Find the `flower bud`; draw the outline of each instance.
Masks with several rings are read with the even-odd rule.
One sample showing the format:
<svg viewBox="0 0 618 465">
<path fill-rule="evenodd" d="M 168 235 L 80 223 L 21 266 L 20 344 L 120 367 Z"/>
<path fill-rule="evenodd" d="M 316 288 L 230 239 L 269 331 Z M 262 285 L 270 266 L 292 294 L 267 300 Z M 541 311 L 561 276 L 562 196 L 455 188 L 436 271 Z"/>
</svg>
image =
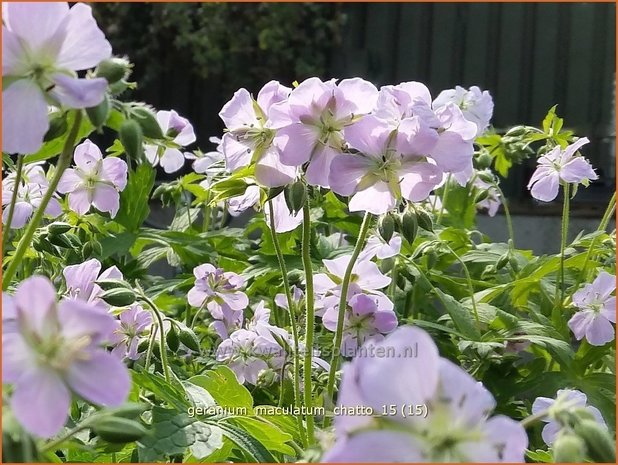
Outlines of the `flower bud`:
<svg viewBox="0 0 618 465">
<path fill-rule="evenodd" d="M 93 239 L 93 240 L 89 241 L 84 245 L 83 250 L 83 255 L 85 259 L 92 257 L 102 256 L 102 246 L 100 242 Z"/>
<path fill-rule="evenodd" d="M 166 335 L 166 340 L 168 348 L 173 352 L 177 352 L 179 348 L 180 344 L 177 330 L 175 324 L 172 323 Z"/>
<path fill-rule="evenodd" d="M 585 442 L 589 456 L 593 462 L 604 463 L 616 463 L 616 458 L 615 443 L 610 436 L 606 427 L 602 426 L 594 420 L 586 419 L 576 423 L 574 426 L 575 433 Z"/>
<path fill-rule="evenodd" d="M 510 254 L 507 252 L 501 256 L 498 260 L 496 264 L 496 270 L 499 270 L 505 267 L 509 262 Z"/>
<path fill-rule="evenodd" d="M 478 193 L 475 197 L 474 201 L 475 203 L 479 203 L 485 200 L 489 197 L 489 191 L 485 189 L 478 192 Z"/>
<path fill-rule="evenodd" d="M 42 253 L 47 252 L 54 255 L 56 251 L 55 251 L 51 243 L 47 239 L 47 237 L 39 236 L 40 237 L 35 237 L 32 243 L 32 247 L 37 251 Z"/>
<path fill-rule="evenodd" d="M 130 419 L 119 417 L 104 417 L 96 423 L 92 428 L 92 431 L 98 436 L 108 442 L 113 443 L 124 443 L 136 441 L 140 439 L 148 433 L 148 432 L 141 423 Z"/>
<path fill-rule="evenodd" d="M 126 78 L 127 78 L 131 71 L 131 64 L 127 59 L 118 57 L 113 57 L 103 61 L 97 66 L 95 76 L 105 78 L 109 84 L 113 84 Z"/>
<path fill-rule="evenodd" d="M 137 121 L 141 128 L 144 136 L 153 139 L 164 139 L 164 135 L 160 126 L 153 112 L 145 107 L 137 107 L 132 110 L 132 118 Z"/>
<path fill-rule="evenodd" d="M 495 178 L 492 172 L 487 170 L 483 170 L 485 171 L 479 171 L 477 174 L 478 178 L 483 181 L 489 184 L 494 184 L 495 182 Z"/>
<path fill-rule="evenodd" d="M 416 213 L 412 211 L 408 210 L 403 214 L 401 218 L 402 226 L 402 236 L 411 244 L 413 243 L 416 237 L 418 230 L 419 222 Z"/>
<path fill-rule="evenodd" d="M 121 280 L 111 279 L 103 279 L 95 281 L 95 284 L 99 285 L 104 291 L 108 291 L 108 290 L 120 288 L 127 289 L 131 289 L 129 285 L 125 281 Z"/>
<path fill-rule="evenodd" d="M 48 230 L 51 235 L 58 235 L 63 234 L 67 232 L 72 229 L 72 225 L 71 225 L 67 223 L 59 222 L 55 222 L 48 225 Z"/>
<path fill-rule="evenodd" d="M 81 242 L 77 236 L 73 234 L 66 232 L 68 233 L 53 235 L 49 235 L 48 238 L 49 242 L 52 244 L 62 248 L 73 249 L 81 249 Z"/>
<path fill-rule="evenodd" d="M 49 127 L 43 138 L 44 142 L 47 142 L 55 139 L 65 134 L 68 128 L 68 122 L 67 124 L 66 114 L 61 114 L 63 115 L 58 115 L 52 118 L 49 123 Z"/>
<path fill-rule="evenodd" d="M 102 300 L 111 305 L 117 307 L 121 307 L 130 305 L 135 302 L 136 298 L 133 290 L 124 288 L 117 288 L 106 291 L 100 296 Z"/>
<path fill-rule="evenodd" d="M 196 352 L 200 352 L 200 345 L 199 340 L 194 332 L 189 328 L 182 325 L 178 333 L 178 338 L 181 343 L 191 350 Z"/>
<path fill-rule="evenodd" d="M 395 222 L 391 213 L 389 212 L 381 217 L 378 224 L 378 231 L 382 239 L 387 243 L 391 240 L 395 229 Z"/>
<path fill-rule="evenodd" d="M 555 463 L 578 463 L 583 462 L 586 457 L 586 444 L 581 438 L 576 435 L 568 433 L 563 433 L 558 436 L 553 445 L 553 458 Z"/>
<path fill-rule="evenodd" d="M 421 228 L 427 231 L 432 232 L 433 232 L 433 224 L 431 216 L 426 212 L 424 210 L 418 209 L 416 213 L 418 224 Z"/>
<path fill-rule="evenodd" d="M 490 167 L 492 163 L 493 159 L 491 155 L 486 151 L 484 151 L 476 158 L 477 166 L 480 169 L 485 169 Z"/>
<path fill-rule="evenodd" d="M 100 130 L 107 121 L 110 114 L 111 108 L 110 100 L 107 94 L 104 98 L 100 104 L 94 107 L 87 108 L 86 112 L 91 122 L 96 129 Z"/>
<path fill-rule="evenodd" d="M 143 153 L 143 135 L 141 127 L 135 120 L 125 120 L 122 124 L 119 131 L 119 137 L 127 155 L 134 160 L 141 160 Z"/>
<path fill-rule="evenodd" d="M 307 195 L 306 192 L 306 187 L 302 181 L 295 181 L 295 182 L 287 186 L 284 191 L 285 200 L 289 210 L 294 214 L 302 210 L 305 204 Z"/>
<path fill-rule="evenodd" d="M 514 137 L 520 137 L 525 135 L 528 133 L 528 129 L 524 126 L 520 125 L 519 126 L 515 126 L 508 130 L 505 135 L 507 136 Z"/>
<path fill-rule="evenodd" d="M 113 410 L 113 417 L 120 417 L 128 419 L 135 419 L 139 417 L 143 413 L 147 410 L 147 405 L 143 404 L 129 402 Z"/>
</svg>

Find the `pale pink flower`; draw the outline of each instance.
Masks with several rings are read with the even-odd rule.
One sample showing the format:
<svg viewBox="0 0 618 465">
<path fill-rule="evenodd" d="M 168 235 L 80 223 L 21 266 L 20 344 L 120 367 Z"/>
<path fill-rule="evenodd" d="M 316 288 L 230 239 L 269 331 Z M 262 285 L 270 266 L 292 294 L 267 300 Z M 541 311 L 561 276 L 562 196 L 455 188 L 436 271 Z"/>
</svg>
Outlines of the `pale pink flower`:
<svg viewBox="0 0 618 465">
<path fill-rule="evenodd" d="M 49 102 L 68 108 L 86 108 L 96 106 L 103 100 L 108 84 L 103 78 L 79 78 L 75 72 L 95 67 L 101 61 L 111 56 L 111 47 L 93 18 L 90 6 L 79 3 L 70 8 L 67 2 L 50 3 L 8 2 L 3 4 L 2 63 L 3 86 L 2 111 L 2 151 L 8 153 L 33 153 L 39 150 L 49 126 L 48 112 Z"/>
<path fill-rule="evenodd" d="M 172 173 L 177 171 L 183 167 L 186 155 L 182 153 L 180 149 L 190 145 L 195 142 L 196 138 L 193 127 L 187 119 L 181 116 L 175 110 L 167 111 L 162 110 L 157 113 L 156 118 L 163 133 L 169 140 L 163 142 L 159 145 L 150 144 L 146 144 L 144 148 L 145 155 L 149 162 L 154 166 L 161 165 L 166 173 Z"/>
<path fill-rule="evenodd" d="M 108 212 L 113 219 L 120 208 L 120 192 L 126 187 L 128 166 L 125 161 L 116 157 L 103 157 L 99 148 L 89 140 L 87 140 L 76 147 L 74 155 L 75 168 L 66 170 L 58 186 L 58 193 L 68 193 L 69 208 L 82 216 L 93 206 L 102 212 Z"/>
</svg>

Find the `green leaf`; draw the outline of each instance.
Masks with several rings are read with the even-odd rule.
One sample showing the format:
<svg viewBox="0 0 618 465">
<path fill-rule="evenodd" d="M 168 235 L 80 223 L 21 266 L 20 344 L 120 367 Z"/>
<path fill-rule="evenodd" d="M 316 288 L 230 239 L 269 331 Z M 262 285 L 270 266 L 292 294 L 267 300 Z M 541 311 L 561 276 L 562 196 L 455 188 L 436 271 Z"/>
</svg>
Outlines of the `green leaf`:
<svg viewBox="0 0 618 465">
<path fill-rule="evenodd" d="M 440 299 L 451 318 L 456 328 L 468 339 L 477 341 L 480 340 L 480 332 L 476 325 L 476 322 L 471 311 L 451 296 L 446 294 L 436 287 L 435 291 Z"/>
<path fill-rule="evenodd" d="M 185 411 L 191 405 L 187 398 L 187 394 L 182 384 L 175 382 L 167 382 L 160 376 L 144 372 L 132 372 L 132 377 L 134 382 L 141 387 L 150 391 L 158 398 L 166 402 L 175 408 L 180 411 Z"/>
<path fill-rule="evenodd" d="M 62 152 L 66 138 L 66 137 L 59 137 L 44 144 L 39 151 L 33 154 L 26 155 L 23 163 L 28 164 L 47 160 L 58 155 Z M 76 141 L 79 142 L 93 132 L 94 128 L 88 118 L 84 117 L 79 128 Z M 67 123 L 69 128 L 73 126 L 75 119 L 75 112 L 70 112 L 67 117 Z"/>
<path fill-rule="evenodd" d="M 226 422 L 222 422 L 217 425 L 228 438 L 257 462 L 262 463 L 274 463 L 278 461 L 275 458 L 262 443 L 242 429 L 235 425 Z"/>
<path fill-rule="evenodd" d="M 120 196 L 120 208 L 115 221 L 123 226 L 130 232 L 136 232 L 148 216 L 150 211 L 149 204 L 149 196 L 154 184 L 155 176 L 155 171 L 149 164 L 140 164 L 136 170 L 130 173 L 127 185 Z"/>
<path fill-rule="evenodd" d="M 294 456 L 295 452 L 293 448 L 285 443 L 292 441 L 292 436 L 280 430 L 277 426 L 267 423 L 256 418 L 239 417 L 227 420 L 227 422 L 237 425 L 256 439 L 268 450 L 282 453 L 287 455 Z"/>
<path fill-rule="evenodd" d="M 253 399 L 250 392 L 244 386 L 239 383 L 233 371 L 223 365 L 214 370 L 208 371 L 201 375 L 194 376 L 187 381 L 205 389 L 215 400 L 219 406 L 227 408 L 246 408 L 249 415 L 253 414 Z"/>
<path fill-rule="evenodd" d="M 175 454 L 183 456 L 187 448 L 195 458 L 200 459 L 208 456 L 223 446 L 223 430 L 216 425 L 203 422 L 194 417 L 190 417 L 187 413 L 179 413 L 175 410 L 158 407 L 154 407 L 152 411 L 152 418 L 151 433 L 139 442 L 139 457 L 141 462 L 153 462 Z"/>
</svg>

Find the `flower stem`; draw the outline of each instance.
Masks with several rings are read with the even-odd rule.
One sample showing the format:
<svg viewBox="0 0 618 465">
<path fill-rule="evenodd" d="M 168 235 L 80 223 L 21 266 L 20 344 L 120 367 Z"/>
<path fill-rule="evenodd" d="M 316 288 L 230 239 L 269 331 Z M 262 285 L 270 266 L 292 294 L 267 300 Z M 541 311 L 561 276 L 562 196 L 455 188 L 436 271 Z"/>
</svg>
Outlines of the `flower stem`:
<svg viewBox="0 0 618 465">
<path fill-rule="evenodd" d="M 525 428 L 527 428 L 537 423 L 543 419 L 548 416 L 549 410 L 544 410 L 536 414 L 531 415 L 525 418 L 520 421 L 520 425 Z"/>
<path fill-rule="evenodd" d="M 210 228 L 211 212 L 211 208 L 209 204 L 210 200 L 210 190 L 206 193 L 206 198 L 204 202 L 203 211 L 202 228 L 202 232 L 208 232 L 209 228 Z"/>
<path fill-rule="evenodd" d="M 7 246 L 10 233 L 10 227 L 12 223 L 16 201 L 22 176 L 24 156 L 18 156 L 15 174 L 15 180 L 13 188 L 13 191 L 8 211 L 6 225 L 4 225 L 3 230 L 2 246 L 2 256 L 4 257 L 6 253 Z"/>
<path fill-rule="evenodd" d="M 331 359 L 327 388 L 327 395 L 332 401 L 334 394 L 335 377 L 337 369 L 340 349 L 343 333 L 343 327 L 345 311 L 347 306 L 347 295 L 352 275 L 352 270 L 365 242 L 366 237 L 368 233 L 372 217 L 371 213 L 366 212 L 361 226 L 356 244 L 351 257 L 344 274 L 341 286 L 341 294 L 338 309 L 338 315 L 336 331 L 333 346 L 333 353 Z"/>
<path fill-rule="evenodd" d="M 451 178 L 451 174 L 449 173 L 446 179 L 443 189 L 443 195 L 441 201 L 441 207 L 436 220 L 437 224 L 441 224 L 441 222 L 445 208 L 446 202 L 447 202 L 450 184 Z"/>
<path fill-rule="evenodd" d="M 305 296 L 306 318 L 305 339 L 304 366 L 303 374 L 304 388 L 304 401 L 307 414 L 306 418 L 307 436 L 309 446 L 315 442 L 314 431 L 314 419 L 311 412 L 313 403 L 312 375 L 312 360 L 315 316 L 314 309 L 314 297 L 313 274 L 310 252 L 311 236 L 311 226 L 309 205 L 306 201 L 303 210 L 302 249 L 302 259 L 305 276 L 306 285 Z"/>
<path fill-rule="evenodd" d="M 610 200 L 605 212 L 599 225 L 596 231 L 599 232 L 604 232 L 606 229 L 608 224 L 614 213 L 616 206 L 616 192 L 614 192 Z M 598 235 L 592 239 L 585 258 L 580 275 L 578 278 L 576 286 L 574 287 L 575 291 L 587 277 L 587 267 L 589 262 L 593 255 L 594 250 L 598 237 Z"/>
<path fill-rule="evenodd" d="M 268 203 L 269 213 L 269 219 L 271 236 L 282 276 L 283 285 L 287 303 L 294 345 L 293 350 L 293 372 L 294 378 L 293 382 L 294 392 L 294 403 L 295 407 L 300 407 L 301 398 L 300 387 L 300 378 L 299 339 L 297 321 L 295 311 L 295 307 L 288 279 L 288 271 L 275 228 L 275 217 L 273 203 L 271 199 Z M 303 429 L 301 417 L 297 416 L 301 432 Z M 280 380 L 283 387 L 283 375 Z M 283 396 L 283 388 L 282 390 L 280 402 Z"/>
<path fill-rule="evenodd" d="M 563 186 L 563 209 L 562 214 L 561 237 L 560 259 L 559 272 L 559 281 L 556 282 L 555 301 L 555 309 L 557 313 L 563 304 L 565 291 L 564 286 L 564 270 L 565 252 L 567 240 L 569 224 L 570 200 L 570 185 L 566 182 Z"/>
<path fill-rule="evenodd" d="M 40 204 L 33 216 L 24 233 L 6 270 L 3 274 L 3 290 L 7 289 L 19 266 L 24 255 L 30 246 L 35 232 L 39 225 L 43 217 L 45 210 L 54 194 L 62 176 L 65 171 L 70 165 L 72 158 L 73 150 L 80 128 L 83 114 L 81 109 L 75 112 L 75 119 L 58 160 L 54 175 Z"/>
<path fill-rule="evenodd" d="M 160 333 L 160 348 L 161 360 L 163 368 L 165 378 L 166 382 L 170 383 L 170 371 L 167 356 L 165 334 L 163 323 L 163 319 L 160 311 L 154 303 L 145 294 L 141 288 L 138 288 L 140 295 L 141 299 L 150 307 L 154 314 L 158 322 L 159 329 Z"/>
<path fill-rule="evenodd" d="M 510 211 L 508 204 L 509 203 L 502 190 L 499 186 L 497 182 L 494 185 L 494 186 L 498 192 L 502 200 L 502 203 L 504 210 L 509 238 L 509 247 L 512 252 L 515 246 L 514 243 L 514 230 L 511 216 Z"/>
</svg>

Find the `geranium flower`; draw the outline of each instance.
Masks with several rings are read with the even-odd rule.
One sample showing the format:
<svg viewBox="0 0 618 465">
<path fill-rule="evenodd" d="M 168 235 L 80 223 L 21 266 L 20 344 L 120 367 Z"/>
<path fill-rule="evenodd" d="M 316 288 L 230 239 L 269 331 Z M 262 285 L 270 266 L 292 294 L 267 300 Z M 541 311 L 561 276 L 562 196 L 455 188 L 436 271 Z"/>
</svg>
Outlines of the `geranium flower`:
<svg viewBox="0 0 618 465">
<path fill-rule="evenodd" d="M 225 159 L 222 149 L 222 139 L 214 136 L 209 138 L 210 142 L 216 145 L 216 149 L 205 153 L 198 152 L 196 153 L 186 152 L 184 155 L 187 160 L 194 160 L 192 166 L 193 170 L 197 173 L 202 174 L 209 174 L 212 170 L 213 165 L 217 164 Z"/>
<path fill-rule="evenodd" d="M 374 115 L 383 120 L 392 128 L 407 136 L 410 142 L 415 142 L 412 151 L 407 153 L 430 156 L 445 173 L 453 173 L 460 184 L 464 185 L 473 173 L 472 160 L 474 150 L 473 142 L 477 132 L 477 125 L 466 119 L 458 106 L 453 103 L 433 108 L 430 93 L 424 84 L 417 82 L 406 82 L 395 86 L 383 86 L 380 91 Z M 421 122 L 412 122 L 415 116 Z M 429 127 L 434 131 L 420 130 Z M 407 139 L 400 136 L 400 143 Z"/>
<path fill-rule="evenodd" d="M 196 279 L 194 287 L 187 294 L 189 304 L 194 307 L 201 308 L 206 307 L 215 320 L 213 327 L 223 339 L 227 339 L 229 331 L 238 328 L 243 320 L 243 310 L 248 306 L 249 302 L 247 295 L 239 289 L 244 288 L 244 279 L 236 273 L 225 271 L 210 264 L 204 264 L 194 268 L 193 273 Z"/>
<path fill-rule="evenodd" d="M 587 396 L 583 393 L 577 390 L 569 389 L 562 389 L 557 392 L 555 399 L 544 397 L 539 397 L 534 400 L 532 407 L 532 414 L 535 415 L 543 412 L 548 411 L 548 416 L 542 420 L 546 423 L 542 431 L 542 438 L 547 445 L 551 445 L 556 438 L 562 427 L 560 422 L 554 419 L 554 414 L 564 410 L 572 410 L 578 408 L 583 408 L 592 414 L 596 421 L 605 427 L 605 422 L 600 412 L 596 407 L 587 405 Z"/>
<path fill-rule="evenodd" d="M 426 199 L 429 194 L 442 180 L 442 172 L 437 166 L 426 161 L 423 155 L 429 151 L 425 138 L 425 133 L 433 131 L 417 118 L 407 120 L 405 126 L 411 126 L 408 130 L 416 135 L 408 137 L 403 143 L 397 143 L 396 136 L 387 123 L 373 116 L 367 116 L 344 130 L 345 138 L 349 145 L 361 153 L 355 154 L 345 154 L 337 155 L 332 162 L 329 180 L 332 190 L 341 195 L 352 195 L 349 205 L 349 211 L 366 211 L 377 215 L 382 214 L 394 208 L 398 200 L 402 198 L 417 202 Z"/>
<path fill-rule="evenodd" d="M 74 157 L 76 167 L 65 171 L 58 185 L 58 193 L 68 193 L 68 201 L 70 209 L 81 215 L 87 213 L 92 206 L 103 212 L 109 212 L 112 219 L 117 213 L 120 206 L 120 197 L 119 192 L 123 191 L 127 183 L 127 174 L 128 168 L 126 162 L 116 157 L 103 157 L 99 148 L 88 139 L 76 147 Z"/>
<path fill-rule="evenodd" d="M 276 81 L 269 81 L 260 91 L 255 101 L 246 89 L 242 88 L 237 91 L 229 102 L 225 104 L 219 115 L 229 131 L 222 137 L 222 150 L 225 156 L 227 169 L 232 173 L 255 162 L 255 176 L 258 182 L 267 187 L 273 187 L 285 185 L 292 181 L 296 175 L 296 168 L 282 164 L 276 149 L 272 144 L 275 132 L 272 127 L 269 118 L 269 111 L 273 105 L 286 99 L 291 90 Z"/>
<path fill-rule="evenodd" d="M 371 111 L 376 101 L 378 92 L 374 85 L 360 78 L 344 79 L 336 85 L 335 80 L 324 82 L 314 77 L 304 81 L 290 93 L 288 100 L 275 105 L 269 114 L 273 128 L 277 128 L 274 144 L 280 152 L 282 162 L 286 165 L 297 167 L 309 162 L 306 173 L 307 183 L 329 188 L 330 165 L 335 156 L 342 152 L 344 145 L 342 130 L 356 118 Z"/>
<path fill-rule="evenodd" d="M 228 211 L 233 216 L 238 216 L 248 209 L 259 203 L 260 199 L 260 187 L 256 185 L 249 185 L 241 195 L 232 197 L 228 200 Z"/>
<path fill-rule="evenodd" d="M 492 395 L 479 383 L 462 369 L 451 362 L 440 357 L 436 346 L 427 333 L 418 328 L 408 326 L 397 329 L 380 342 L 369 341 L 358 356 L 344 367 L 338 405 L 353 410 L 362 407 L 373 409 L 374 416 L 343 414 L 335 417 L 336 443 L 321 460 L 326 462 L 523 462 L 528 440 L 525 430 L 518 422 L 501 415 L 489 417 L 496 404 Z M 395 406 L 395 411 L 383 417 L 384 407 Z"/>
<path fill-rule="evenodd" d="M 468 90 L 460 86 L 456 86 L 455 88 L 442 91 L 433 102 L 433 108 L 437 109 L 451 103 L 456 104 L 461 110 L 466 119 L 476 124 L 477 128 L 477 136 L 481 134 L 486 130 L 493 115 L 494 103 L 491 95 L 487 90 L 483 91 L 477 86 L 471 86 Z"/>
<path fill-rule="evenodd" d="M 30 182 L 26 181 L 19 185 L 16 198 L 12 220 L 10 226 L 11 229 L 19 229 L 24 227 L 36 209 L 40 206 L 42 199 L 46 192 L 48 187 L 48 183 Z M 3 214 L 2 216 L 3 224 L 6 224 L 8 220 L 9 207 L 11 202 L 14 190 L 14 180 L 10 180 L 8 175 L 2 182 L 2 198 Z M 52 197 L 44 212 L 47 217 L 54 218 L 60 215 L 62 211 L 58 198 Z"/>
<path fill-rule="evenodd" d="M 161 165 L 166 173 L 172 173 L 177 171 L 183 167 L 186 155 L 181 152 L 180 148 L 186 147 L 195 142 L 196 138 L 193 127 L 187 119 L 181 116 L 175 110 L 167 111 L 162 110 L 157 112 L 156 118 L 163 133 L 169 138 L 171 143 L 164 143 L 161 145 L 145 144 L 144 149 L 144 153 L 149 162 L 154 166 Z"/>
<path fill-rule="evenodd" d="M 258 334 L 256 332 L 243 329 L 239 329 L 231 334 L 229 338 L 223 341 L 219 346 L 217 350 L 216 359 L 221 362 L 225 362 L 234 372 L 240 384 L 246 382 L 256 385 L 260 372 L 269 368 L 269 366 L 265 359 L 279 354 L 281 350 L 280 346 L 273 340 Z"/>
<path fill-rule="evenodd" d="M 8 3 L 3 3 L 3 64 L 2 131 L 2 151 L 8 153 L 34 153 L 42 146 L 44 136 L 49 127 L 48 112 L 49 101 L 68 108 L 86 108 L 96 106 L 103 100 L 108 84 L 104 78 L 78 79 L 76 72 L 94 67 L 103 60 L 111 56 L 111 47 L 94 20 L 90 7 L 80 3 L 69 9 L 68 3 Z"/>
<path fill-rule="evenodd" d="M 126 358 L 133 360 L 139 359 L 138 347 L 141 340 L 148 332 L 153 322 L 151 313 L 144 310 L 139 304 L 133 304 L 127 309 L 121 312 L 119 316 L 119 324 L 112 335 L 111 340 L 113 346 L 112 353 L 121 359 Z"/>
<path fill-rule="evenodd" d="M 592 345 L 601 346 L 615 339 L 615 333 L 612 323 L 616 323 L 616 297 L 610 295 L 616 290 L 616 277 L 603 270 L 592 283 L 574 293 L 572 299 L 574 305 L 580 309 L 569 320 L 568 325 L 578 341 L 584 338 Z"/>
<path fill-rule="evenodd" d="M 402 242 L 401 236 L 395 233 L 391 238 L 388 243 L 383 240 L 381 236 L 375 235 L 370 236 L 363 251 L 359 254 L 358 261 L 370 260 L 376 257 L 379 259 L 385 259 L 393 257 L 400 253 Z"/>
<path fill-rule="evenodd" d="M 109 310 L 109 305 L 99 298 L 104 291 L 96 282 L 98 280 L 122 280 L 123 276 L 119 269 L 115 266 L 108 268 L 101 273 L 102 264 L 96 259 L 91 259 L 80 264 L 67 266 L 63 269 L 63 274 L 66 283 L 68 298 L 81 300 L 91 304 L 103 310 Z"/>
<path fill-rule="evenodd" d="M 560 183 L 578 184 L 581 183 L 587 185 L 588 181 L 599 179 L 588 160 L 581 156 L 577 155 L 578 150 L 584 145 L 589 143 L 589 139 L 584 137 L 579 139 L 574 143 L 568 146 L 563 151 L 559 145 L 546 154 L 538 159 L 538 166 L 536 170 L 533 174 L 528 184 L 528 188 L 535 199 L 547 202 L 554 200 L 558 194 Z"/>
<path fill-rule="evenodd" d="M 352 357 L 356 355 L 359 348 L 368 340 L 378 341 L 383 339 L 384 335 L 393 331 L 398 326 L 397 317 L 391 306 L 383 309 L 383 300 L 364 294 L 360 293 L 355 295 L 350 299 L 344 315 L 343 336 L 341 348 L 342 355 L 346 357 Z M 325 328 L 332 332 L 336 331 L 338 319 L 338 305 L 327 309 L 322 318 Z"/>
<path fill-rule="evenodd" d="M 13 299 L 3 301 L 4 306 L 12 304 L 17 322 L 16 331 L 3 332 L 3 382 L 13 384 L 13 392 L 10 402 L 12 412 L 25 429 L 38 436 L 50 437 L 58 433 L 66 422 L 73 392 L 93 404 L 112 407 L 121 405 L 126 400 L 130 387 L 130 377 L 123 363 L 101 346 L 109 340 L 117 322 L 111 315 L 98 311 L 91 305 L 79 300 L 64 300 L 57 304 L 55 290 L 47 278 L 36 276 L 27 279 L 19 285 Z"/>
<path fill-rule="evenodd" d="M 299 288 L 295 285 L 292 285 L 290 289 L 293 302 L 297 305 L 303 301 L 304 296 L 304 292 Z M 276 305 L 286 310 L 289 310 L 288 305 L 287 298 L 284 293 L 277 293 L 274 300 Z"/>
<path fill-rule="evenodd" d="M 338 305 L 341 294 L 341 283 L 351 255 L 345 255 L 332 260 L 322 260 L 328 272 L 314 275 L 314 291 L 316 295 L 315 311 L 317 316 L 322 316 L 327 309 Z M 376 263 L 368 260 L 357 260 L 352 269 L 352 274 L 348 290 L 347 301 L 360 292 L 366 293 L 377 299 L 381 300 L 380 307 L 384 309 L 392 309 L 394 304 L 379 290 L 389 286 L 391 278 L 381 273 Z"/>
</svg>

